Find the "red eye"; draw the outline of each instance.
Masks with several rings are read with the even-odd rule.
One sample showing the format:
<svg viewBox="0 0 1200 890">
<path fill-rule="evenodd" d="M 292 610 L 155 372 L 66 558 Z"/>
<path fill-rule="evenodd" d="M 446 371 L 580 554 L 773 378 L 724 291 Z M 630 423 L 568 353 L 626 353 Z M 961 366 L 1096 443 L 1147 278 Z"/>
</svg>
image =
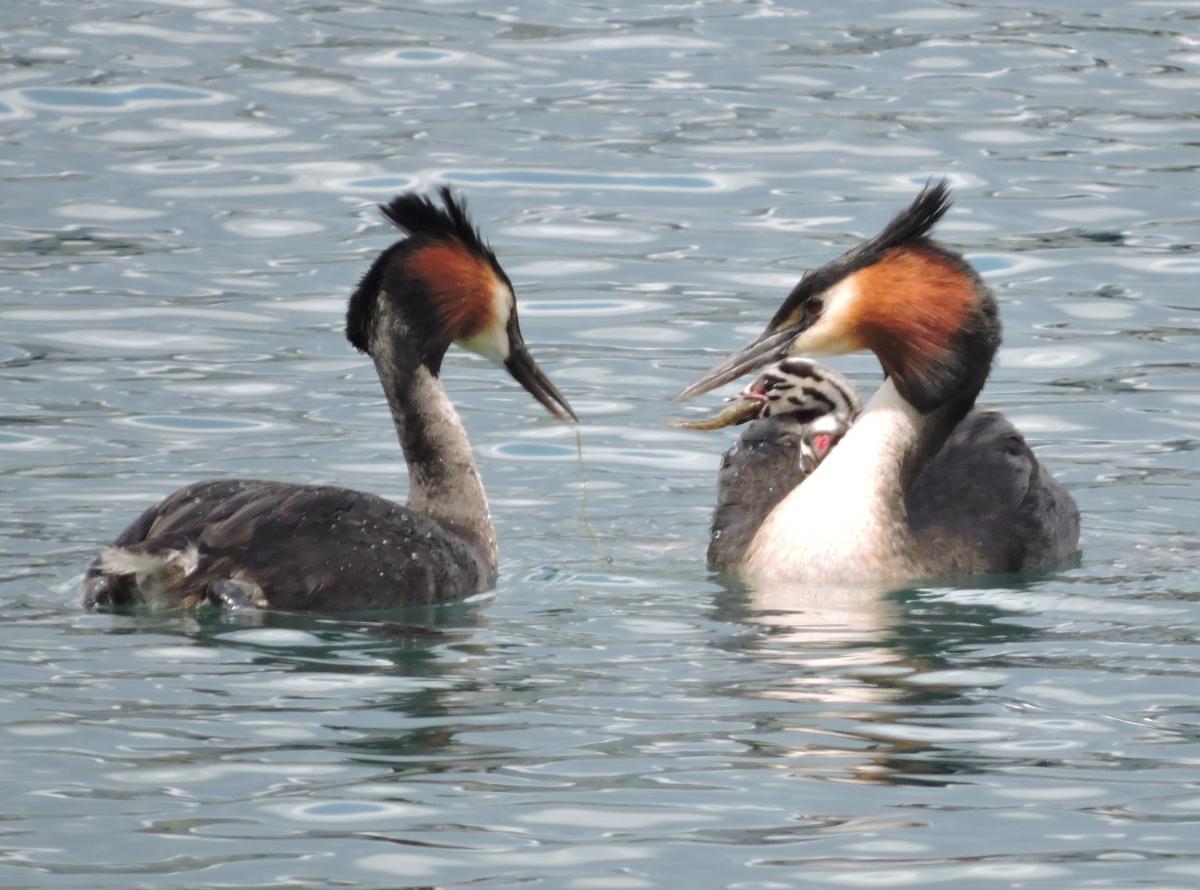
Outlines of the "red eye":
<svg viewBox="0 0 1200 890">
<path fill-rule="evenodd" d="M 818 457 L 823 458 L 833 444 L 833 439 L 832 435 L 825 433 L 819 433 L 814 436 L 812 442 L 814 451 Z"/>
</svg>

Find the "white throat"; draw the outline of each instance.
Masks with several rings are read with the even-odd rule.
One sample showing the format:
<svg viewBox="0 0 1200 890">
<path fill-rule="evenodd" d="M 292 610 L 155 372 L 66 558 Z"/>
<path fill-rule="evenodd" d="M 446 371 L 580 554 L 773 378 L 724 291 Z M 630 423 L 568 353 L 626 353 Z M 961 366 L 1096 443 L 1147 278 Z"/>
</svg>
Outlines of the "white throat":
<svg viewBox="0 0 1200 890">
<path fill-rule="evenodd" d="M 515 305 L 512 292 L 498 280 L 492 292 L 492 309 L 489 315 L 491 321 L 488 326 L 473 336 L 461 339 L 457 342 L 461 347 L 489 359 L 499 365 L 503 365 L 510 355 L 510 346 L 507 327 Z"/>
<path fill-rule="evenodd" d="M 915 577 L 918 573 L 914 564 L 903 491 L 903 468 L 919 441 L 924 419 L 917 410 L 900 396 L 890 378 L 881 386 L 850 430 L 819 467 L 776 506 L 756 533 L 738 570 L 744 579 L 755 587 L 785 584 L 853 585 Z"/>
</svg>

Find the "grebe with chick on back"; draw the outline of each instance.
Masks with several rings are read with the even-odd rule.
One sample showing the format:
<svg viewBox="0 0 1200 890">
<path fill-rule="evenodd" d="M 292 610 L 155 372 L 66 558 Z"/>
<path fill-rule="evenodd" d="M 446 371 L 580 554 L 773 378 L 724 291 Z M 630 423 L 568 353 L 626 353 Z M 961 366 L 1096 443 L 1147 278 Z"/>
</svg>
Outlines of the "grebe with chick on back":
<svg viewBox="0 0 1200 890">
<path fill-rule="evenodd" d="M 442 206 L 414 193 L 401 195 L 379 209 L 408 237 L 387 248 L 372 264 L 349 300 L 345 332 L 352 345 L 373 358 L 409 470 L 409 495 L 405 506 L 369 493 L 338 487 L 240 479 L 199 482 L 179 490 L 144 512 L 88 567 L 83 586 L 84 605 L 140 603 L 185 607 L 207 602 L 230 607 L 269 607 L 299 610 L 376 609 L 448 601 L 488 589 L 497 575 L 497 543 L 486 497 L 465 430 L 439 379 L 444 353 L 453 342 L 498 363 L 558 419 L 578 420 L 565 398 L 539 370 L 525 346 L 518 323 L 514 287 L 468 217 L 464 202 L 442 187 Z"/>
<path fill-rule="evenodd" d="M 718 476 L 717 499 L 712 516 L 707 556 L 709 568 L 722 571 L 735 569 L 751 540 L 772 509 L 820 464 L 849 429 L 862 408 L 853 384 L 840 373 L 806 358 L 789 357 L 767 368 L 717 415 L 704 421 L 675 421 L 674 426 L 708 431 L 748 422 L 737 442 L 723 455 Z"/>
<path fill-rule="evenodd" d="M 733 562 L 740 577 L 752 584 L 872 584 L 1043 570 L 1062 565 L 1077 552 L 1080 515 L 1072 497 L 1042 466 L 1018 431 L 997 412 L 973 410 L 1000 343 L 999 311 L 989 288 L 959 253 L 929 238 L 929 232 L 950 207 L 950 192 L 944 181 L 929 185 L 876 236 L 800 279 L 760 336 L 685 389 L 678 398 L 694 397 L 791 354 L 834 355 L 870 350 L 879 360 L 887 377 L 848 432 L 822 463 L 774 506 Z"/>
</svg>

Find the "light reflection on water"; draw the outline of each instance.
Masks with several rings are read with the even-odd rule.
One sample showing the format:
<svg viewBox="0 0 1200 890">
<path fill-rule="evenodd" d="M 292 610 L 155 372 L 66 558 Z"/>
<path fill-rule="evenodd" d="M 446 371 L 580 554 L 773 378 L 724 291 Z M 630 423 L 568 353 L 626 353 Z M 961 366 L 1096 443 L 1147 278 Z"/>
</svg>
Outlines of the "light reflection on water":
<svg viewBox="0 0 1200 890">
<path fill-rule="evenodd" d="M 739 886 L 1192 886 L 1200 875 L 1196 670 L 1197 434 L 1195 117 L 1185 100 L 1200 84 L 1189 10 L 1176 3 L 1105 8 L 1069 1 L 1021 9 L 865 3 L 853 8 L 719 3 L 696 7 L 272 5 L 94 3 L 77 9 L 12 4 L 0 11 L 11 68 L 0 84 L 5 215 L 0 230 L 0 581 L 4 594 L 1 780 L 11 810 L 0 884 L 47 887 L 354 886 L 542 883 L 566 887 Z M 731 435 L 679 432 L 666 421 L 696 410 L 668 400 L 719 356 L 756 334 L 800 273 L 847 249 L 936 175 L 948 176 L 959 200 L 941 230 L 983 273 L 1001 301 L 1007 336 L 984 399 L 1017 420 L 1085 514 L 1083 563 L 1045 580 L 806 599 L 726 588 L 701 568 L 716 464 Z M 83 615 L 74 605 L 81 568 L 144 504 L 195 478 L 236 475 L 347 484 L 400 498 L 405 474 L 372 369 L 340 336 L 344 300 L 369 260 L 391 237 L 373 207 L 392 193 L 448 181 L 460 187 L 516 284 L 529 347 L 584 418 L 579 441 L 482 360 L 452 353 L 444 374 L 475 444 L 502 545 L 497 591 L 457 605 L 393 616 Z M 864 391 L 879 379 L 869 358 L 838 361 Z"/>
</svg>

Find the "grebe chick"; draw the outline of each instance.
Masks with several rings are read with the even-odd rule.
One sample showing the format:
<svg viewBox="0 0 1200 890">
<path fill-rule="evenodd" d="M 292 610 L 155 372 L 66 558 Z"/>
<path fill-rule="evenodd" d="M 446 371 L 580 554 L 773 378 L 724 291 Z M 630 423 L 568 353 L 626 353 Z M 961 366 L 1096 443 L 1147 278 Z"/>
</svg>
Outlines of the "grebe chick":
<svg viewBox="0 0 1200 890">
<path fill-rule="evenodd" d="M 523 343 L 511 281 L 466 215 L 466 206 L 443 187 L 441 207 L 418 194 L 403 194 L 379 209 L 408 237 L 383 251 L 367 271 L 349 301 L 345 331 L 351 343 L 374 360 L 409 471 L 409 493 L 406 507 L 369 493 L 337 487 L 251 480 L 202 481 L 179 490 L 144 512 L 89 566 L 83 585 L 84 605 L 139 603 L 185 607 L 207 602 L 233 607 L 271 607 L 296 610 L 355 610 L 437 603 L 483 591 L 495 583 L 498 548 L 483 486 L 462 424 L 438 376 L 444 355 L 452 342 L 498 362 L 555 417 L 577 419 L 566 400 L 537 367 Z"/>
<path fill-rule="evenodd" d="M 762 335 L 685 389 L 681 399 L 703 393 L 791 353 L 841 354 L 870 349 L 880 361 L 887 378 L 835 450 L 770 512 L 737 560 L 737 572 L 751 584 L 872 584 L 1046 569 L 1064 564 L 1077 550 L 1080 518 L 1072 497 L 1041 465 L 1018 432 L 997 413 L 972 411 L 1001 339 L 997 307 L 989 288 L 961 255 L 927 236 L 950 206 L 949 188 L 942 182 L 928 186 L 878 235 L 800 280 L 771 320 Z"/>
<path fill-rule="evenodd" d="M 723 456 L 718 477 L 717 502 L 713 512 L 707 556 L 709 567 L 717 571 L 734 568 L 763 521 L 779 501 L 815 470 L 850 427 L 861 409 L 855 387 L 841 374 L 805 358 L 789 357 L 765 370 L 721 415 L 729 418 L 721 426 L 751 421 L 739 439 Z M 713 422 L 700 428 L 718 428 Z"/>
</svg>

